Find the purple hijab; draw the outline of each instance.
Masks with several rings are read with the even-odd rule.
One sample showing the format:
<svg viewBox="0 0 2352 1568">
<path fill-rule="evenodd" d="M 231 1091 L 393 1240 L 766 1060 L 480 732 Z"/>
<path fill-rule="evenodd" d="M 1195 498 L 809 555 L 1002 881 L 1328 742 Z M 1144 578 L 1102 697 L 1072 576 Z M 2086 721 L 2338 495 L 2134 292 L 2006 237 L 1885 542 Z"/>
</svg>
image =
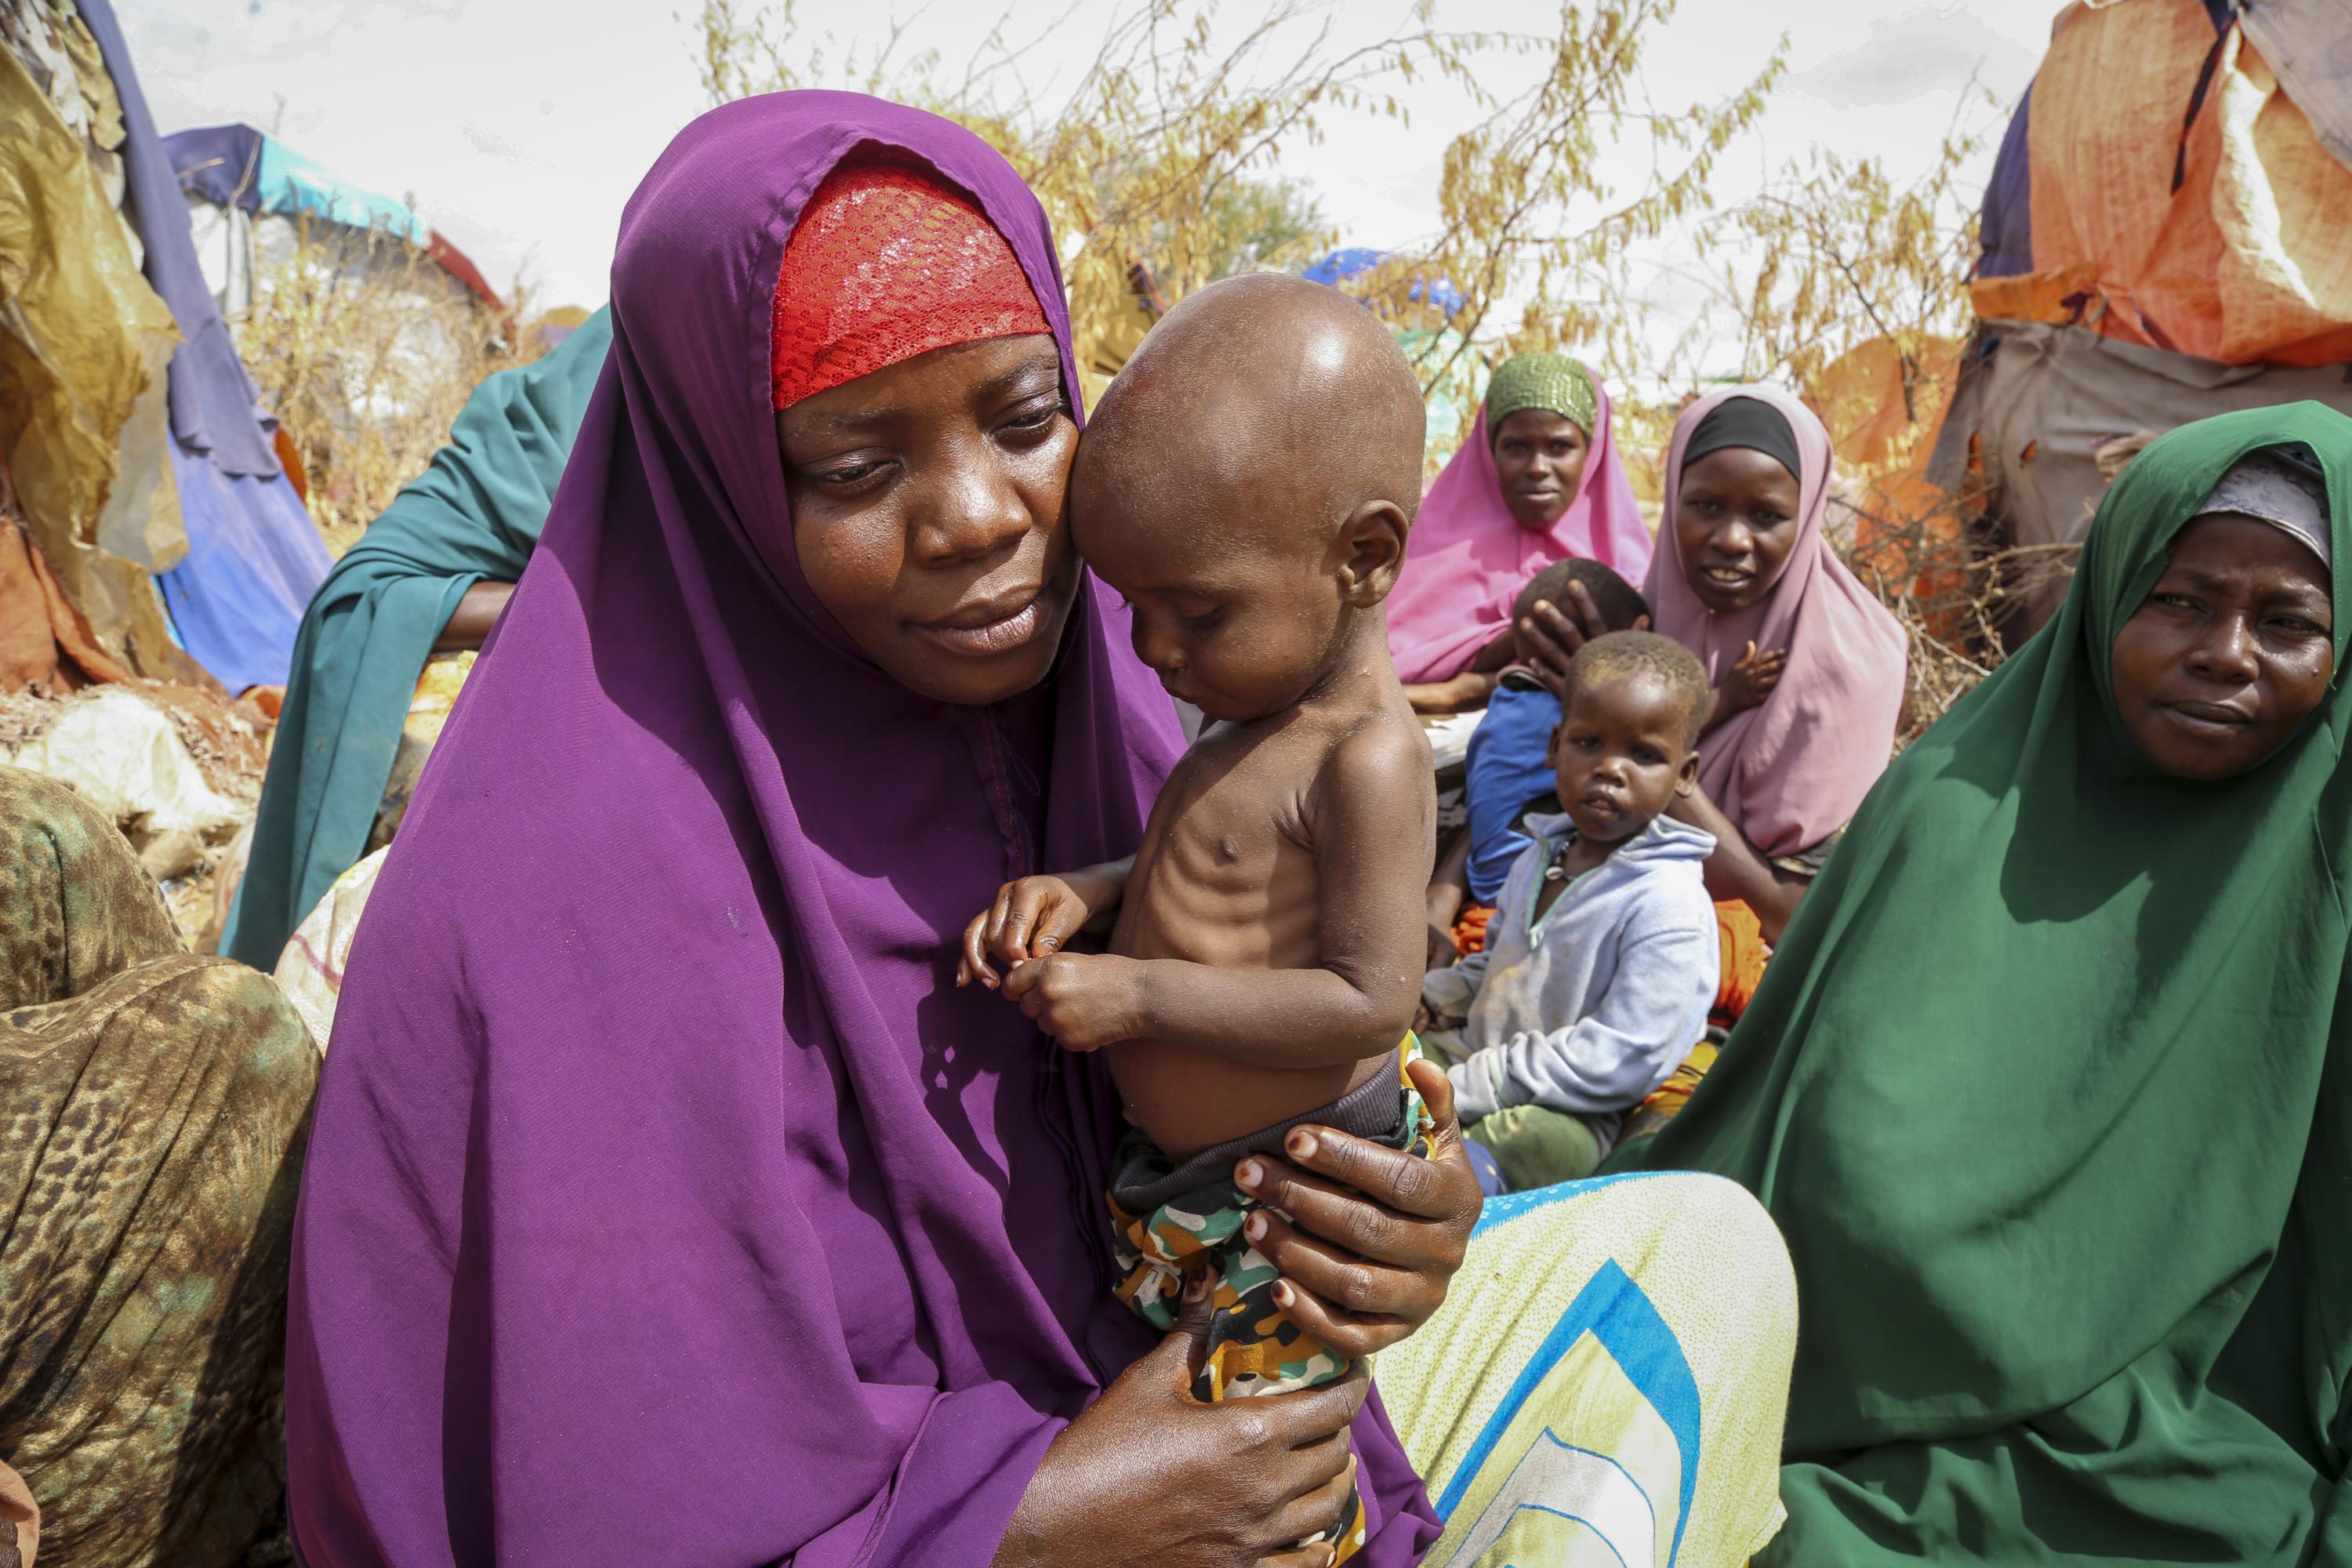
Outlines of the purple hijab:
<svg viewBox="0 0 2352 1568">
<path fill-rule="evenodd" d="M 1117 602 L 1087 578 L 1054 678 L 1034 696 L 983 710 L 919 699 L 866 663 L 813 597 L 796 565 L 769 396 L 769 307 L 786 236 L 824 174 L 861 142 L 910 150 L 975 197 L 1021 258 L 1076 381 L 1055 249 L 1036 201 L 995 152 L 944 120 L 855 95 L 805 92 L 738 101 L 698 119 L 665 152 L 625 212 L 613 273 L 614 343 L 537 553 L 454 718 L 380 880 L 341 995 L 298 1217 L 288 1373 L 290 1511 L 310 1568 L 385 1563 L 984 1564 L 1052 1436 L 1152 1339 L 1111 1296 L 1103 1194 L 1112 1106 L 1094 1058 L 1059 1054 L 995 994 L 952 988 L 952 937 L 1004 878 L 1129 853 L 1180 742 L 1158 682 L 1132 657 Z M 1413 1563 L 1436 1527 L 1376 1405 L 1354 1432 L 1377 1529 L 1370 1568 Z"/>
</svg>

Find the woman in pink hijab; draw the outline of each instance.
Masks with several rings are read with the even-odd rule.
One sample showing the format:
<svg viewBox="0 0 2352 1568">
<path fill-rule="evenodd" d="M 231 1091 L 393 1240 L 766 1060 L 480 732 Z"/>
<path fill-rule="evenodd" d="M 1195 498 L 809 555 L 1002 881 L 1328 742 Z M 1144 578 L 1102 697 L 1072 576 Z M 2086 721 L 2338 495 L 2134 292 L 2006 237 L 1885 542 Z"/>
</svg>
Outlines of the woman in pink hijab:
<svg viewBox="0 0 2352 1568">
<path fill-rule="evenodd" d="M 1664 521 L 1645 588 L 1656 630 L 1690 647 L 1705 663 L 1717 694 L 1701 745 L 1700 791 L 1675 814 L 1717 837 L 1706 882 L 1717 901 L 1745 900 L 1757 914 L 1767 942 L 1776 942 L 1829 848 L 1889 762 L 1905 689 L 1907 646 L 1901 626 L 1839 559 L 1823 530 L 1833 456 L 1826 429 L 1798 398 L 1777 387 L 1751 384 L 1715 394 L 1691 405 L 1678 420 L 1669 451 Z"/>
<path fill-rule="evenodd" d="M 1503 667 L 1517 657 L 1511 622 L 1514 597 L 1534 574 L 1566 556 L 1597 558 L 1633 582 L 1640 580 L 1653 547 L 1612 438 L 1610 399 L 1582 365 L 1560 354 L 1517 355 L 1495 371 L 1473 432 L 1427 493 L 1412 532 L 1404 573 L 1388 602 L 1391 650 L 1409 698 L 1420 712 L 1450 712 L 1481 706 Z"/>
</svg>

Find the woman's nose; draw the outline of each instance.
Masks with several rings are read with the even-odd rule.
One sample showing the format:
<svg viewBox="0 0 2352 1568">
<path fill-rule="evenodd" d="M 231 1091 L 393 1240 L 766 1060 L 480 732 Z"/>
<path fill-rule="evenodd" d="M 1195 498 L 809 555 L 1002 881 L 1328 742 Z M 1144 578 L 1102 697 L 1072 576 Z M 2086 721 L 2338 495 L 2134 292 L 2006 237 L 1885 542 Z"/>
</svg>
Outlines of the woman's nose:
<svg viewBox="0 0 2352 1568">
<path fill-rule="evenodd" d="M 982 452 L 957 453 L 955 461 L 943 470 L 917 506 L 913 547 L 919 557 L 929 564 L 988 558 L 1018 541 L 1034 527 L 1036 521 L 1012 479 Z"/>
<path fill-rule="evenodd" d="M 1753 552 L 1754 535 L 1744 521 L 1735 518 L 1717 529 L 1709 542 L 1710 548 L 1716 554 L 1728 558 L 1742 558 Z"/>
<path fill-rule="evenodd" d="M 2253 629 L 2242 616 L 2223 616 L 2213 621 L 2206 636 L 2193 647 L 2189 661 L 2192 671 L 2210 679 L 2242 684 L 2252 681 L 2260 671 Z"/>
</svg>

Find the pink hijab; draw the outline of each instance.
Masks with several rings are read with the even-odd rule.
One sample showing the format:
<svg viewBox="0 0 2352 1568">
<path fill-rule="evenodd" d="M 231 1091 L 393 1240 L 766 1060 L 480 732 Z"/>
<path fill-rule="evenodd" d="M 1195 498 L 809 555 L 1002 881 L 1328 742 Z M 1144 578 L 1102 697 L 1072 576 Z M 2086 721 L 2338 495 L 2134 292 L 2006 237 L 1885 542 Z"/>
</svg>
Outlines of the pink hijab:
<svg viewBox="0 0 2352 1568">
<path fill-rule="evenodd" d="M 1697 652 L 1712 682 L 1727 674 L 1752 639 L 1760 649 L 1788 648 L 1790 660 L 1780 685 L 1765 702 L 1724 722 L 1703 742 L 1700 784 L 1756 847 L 1769 857 L 1801 853 L 1822 842 L 1848 822 L 1889 762 L 1905 689 L 1908 642 L 1899 623 L 1839 559 L 1823 531 L 1833 453 L 1822 422 L 1796 397 L 1775 385 L 1748 384 L 1713 394 L 1683 412 L 1669 447 L 1663 522 L 1645 588 L 1655 629 Z M 1674 523 L 1685 451 L 1699 423 L 1719 405 L 1739 396 L 1764 403 L 1785 416 L 1801 453 L 1800 534 L 1778 577 L 1760 602 L 1735 615 L 1717 616 L 1706 609 L 1689 586 Z"/>
<path fill-rule="evenodd" d="M 1551 563 L 1575 555 L 1602 561 L 1631 581 L 1638 581 L 1649 560 L 1653 542 L 1615 448 L 1608 394 L 1593 377 L 1596 408 L 1591 447 L 1576 496 L 1561 517 L 1547 530 L 1527 530 L 1512 516 L 1502 494 L 1483 407 L 1469 436 L 1424 497 L 1409 544 L 1404 572 L 1387 602 L 1390 646 L 1400 679 L 1408 684 L 1447 679 L 1459 673 L 1509 624 L 1515 595 L 1531 576 Z"/>
</svg>

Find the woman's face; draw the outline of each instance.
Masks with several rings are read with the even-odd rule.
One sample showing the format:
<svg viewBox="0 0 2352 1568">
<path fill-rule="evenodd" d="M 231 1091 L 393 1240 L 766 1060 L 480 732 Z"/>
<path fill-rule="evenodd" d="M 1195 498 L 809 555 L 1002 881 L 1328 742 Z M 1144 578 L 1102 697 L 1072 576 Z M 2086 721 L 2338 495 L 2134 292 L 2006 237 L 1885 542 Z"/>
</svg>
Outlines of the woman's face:
<svg viewBox="0 0 2352 1568">
<path fill-rule="evenodd" d="M 2315 553 L 2284 530 L 2257 519 L 2219 514 L 2192 521 L 2177 536 L 2164 574 L 2116 637 L 2111 655 L 2111 677 L 2118 715 L 2131 739 L 2152 764 L 2177 777 L 2210 782 L 2242 773 L 2267 760 L 2324 699 L 2333 678 L 2331 575 Z"/>
<path fill-rule="evenodd" d="M 1585 432 L 1563 416 L 1543 409 L 1524 409 L 1507 416 L 1494 431 L 1494 457 L 1502 492 L 1512 516 L 1524 529 L 1541 530 L 1558 521 L 1576 496 L 1590 450 L 1590 440 Z"/>
<path fill-rule="evenodd" d="M 1078 434 L 1063 391 L 1055 342 L 1045 334 L 981 341 L 933 350 L 802 400 L 777 415 L 798 562 L 811 590 L 867 658 L 910 689 L 940 700 L 974 706 L 1002 700 L 1035 686 L 1050 668 L 1074 602 L 1080 570 L 1066 528 L 1065 492 Z"/>
<path fill-rule="evenodd" d="M 1687 583 L 1705 608 L 1713 614 L 1732 614 L 1759 602 L 1776 582 L 1799 535 L 1801 496 L 1799 481 L 1778 459 L 1752 448 L 1728 447 L 1707 453 L 1682 470 L 1673 519 Z"/>
</svg>

